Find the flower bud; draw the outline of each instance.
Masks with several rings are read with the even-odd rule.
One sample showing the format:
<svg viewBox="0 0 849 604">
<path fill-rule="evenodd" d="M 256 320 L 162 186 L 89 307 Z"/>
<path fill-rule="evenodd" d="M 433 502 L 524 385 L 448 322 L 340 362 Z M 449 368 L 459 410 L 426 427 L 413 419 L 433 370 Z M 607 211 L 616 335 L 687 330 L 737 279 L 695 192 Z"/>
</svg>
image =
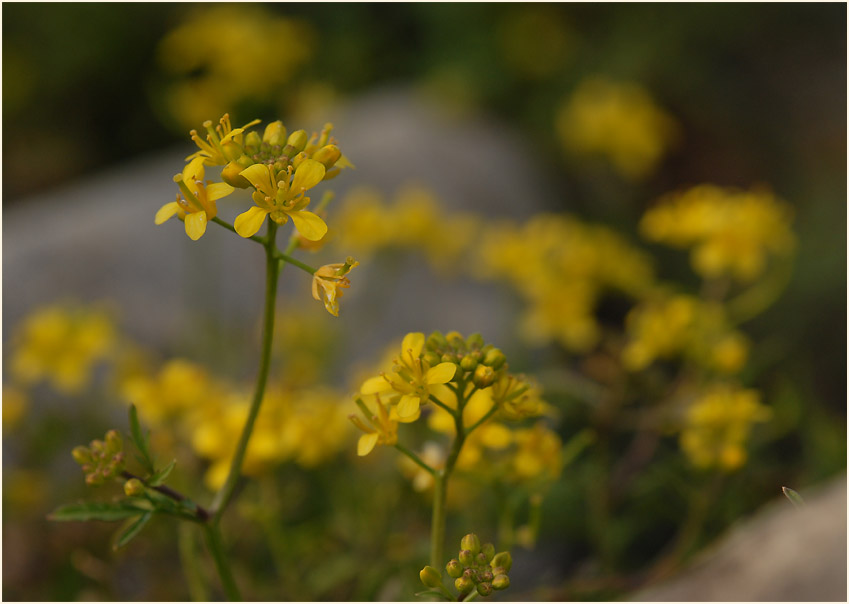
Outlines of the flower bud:
<svg viewBox="0 0 849 604">
<path fill-rule="evenodd" d="M 87 447 L 81 446 L 77 446 L 71 452 L 74 459 L 78 464 L 83 465 L 92 462 L 92 458 L 91 453 Z"/>
<path fill-rule="evenodd" d="M 288 137 L 286 145 L 283 150 L 283 154 L 291 158 L 303 151 L 307 144 L 309 138 L 305 130 L 299 130 L 294 132 Z"/>
<path fill-rule="evenodd" d="M 231 139 L 222 143 L 221 146 L 223 154 L 228 161 L 233 161 L 239 158 L 243 152 L 243 146 Z"/>
<path fill-rule="evenodd" d="M 263 142 L 266 142 L 272 146 L 283 146 L 287 139 L 287 131 L 281 120 L 277 120 L 268 124 L 266 127 L 262 138 Z"/>
<path fill-rule="evenodd" d="M 492 594 L 493 588 L 491 584 L 486 582 L 482 582 L 477 584 L 477 592 L 482 596 L 488 596 Z"/>
<path fill-rule="evenodd" d="M 455 355 L 450 353 L 445 353 L 447 354 L 443 354 L 441 358 L 441 362 L 446 362 L 457 363 L 457 359 Z"/>
<path fill-rule="evenodd" d="M 501 567 L 504 569 L 504 573 L 508 573 L 512 565 L 512 557 L 508 551 L 504 551 L 499 553 L 494 556 L 491 562 L 491 567 L 494 568 Z"/>
<path fill-rule="evenodd" d="M 436 353 L 431 351 L 427 351 L 423 356 L 423 358 L 429 365 L 434 366 L 441 362 L 441 357 Z"/>
<path fill-rule="evenodd" d="M 467 353 L 460 362 L 460 367 L 465 371 L 473 371 L 477 367 L 478 363 L 477 359 L 472 355 Z"/>
<path fill-rule="evenodd" d="M 252 129 L 245 137 L 245 146 L 250 153 L 256 153 L 259 151 L 263 141 L 262 140 L 257 132 Z"/>
<path fill-rule="evenodd" d="M 250 182 L 242 176 L 240 174 L 245 168 L 235 161 L 231 161 L 221 170 L 221 177 L 224 182 L 234 187 L 244 189 L 250 187 Z"/>
<path fill-rule="evenodd" d="M 458 557 L 461 564 L 465 567 L 471 567 L 474 563 L 474 557 L 470 550 L 465 549 L 460 551 Z"/>
<path fill-rule="evenodd" d="M 481 348 L 484 344 L 484 339 L 480 333 L 473 333 L 466 339 L 466 343 L 469 348 Z"/>
<path fill-rule="evenodd" d="M 124 484 L 124 490 L 125 494 L 129 497 L 140 495 L 144 493 L 145 489 L 144 485 L 140 480 L 136 478 L 128 479 Z"/>
<path fill-rule="evenodd" d="M 494 576 L 493 572 L 489 570 L 486 570 L 479 573 L 479 575 L 480 581 L 487 582 L 489 582 L 493 580 L 493 576 Z"/>
<path fill-rule="evenodd" d="M 475 556 L 475 562 L 478 566 L 482 566 L 486 565 L 490 561 L 488 560 L 487 560 L 486 556 L 482 551 Z"/>
<path fill-rule="evenodd" d="M 90 486 L 97 486 L 103 483 L 103 479 L 99 473 L 95 471 L 87 475 L 85 479 L 86 484 Z"/>
<path fill-rule="evenodd" d="M 453 331 L 446 334 L 446 338 L 451 347 L 457 350 L 463 350 L 466 348 L 466 344 L 465 340 L 459 332 Z"/>
<path fill-rule="evenodd" d="M 312 159 L 318 161 L 324 165 L 326 169 L 331 169 L 341 156 L 341 152 L 337 146 L 333 145 L 326 145 L 318 150 L 313 154 Z"/>
<path fill-rule="evenodd" d="M 483 360 L 483 364 L 489 366 L 494 370 L 498 370 L 504 365 L 506 358 L 502 351 L 496 348 L 493 348 L 486 353 Z"/>
<path fill-rule="evenodd" d="M 435 331 L 431 333 L 427 339 L 426 344 L 427 348 L 435 350 L 440 349 L 447 347 L 448 343 L 446 338 L 440 331 Z"/>
<path fill-rule="evenodd" d="M 479 388 L 485 388 L 491 385 L 495 380 L 495 372 L 492 368 L 485 365 L 478 365 L 473 375 L 473 383 Z"/>
<path fill-rule="evenodd" d="M 460 577 L 455 580 L 454 586 L 460 594 L 464 594 L 470 592 L 474 586 L 473 582 L 465 577 Z"/>
<path fill-rule="evenodd" d="M 420 579 L 424 585 L 431 588 L 435 588 L 442 585 L 441 574 L 437 569 L 431 566 L 425 566 L 420 572 Z"/>
<path fill-rule="evenodd" d="M 505 574 L 499 574 L 494 577 L 491 583 L 492 587 L 496 590 L 501 590 L 505 589 L 509 587 L 510 583 L 509 577 Z"/>
<path fill-rule="evenodd" d="M 459 560 L 455 559 L 451 559 L 446 566 L 446 570 L 448 574 L 451 578 L 459 578 L 463 573 L 463 568 Z"/>
<path fill-rule="evenodd" d="M 495 546 L 491 543 L 487 543 L 481 546 L 481 551 L 486 557 L 486 562 L 489 563 L 493 559 L 495 552 Z"/>
</svg>

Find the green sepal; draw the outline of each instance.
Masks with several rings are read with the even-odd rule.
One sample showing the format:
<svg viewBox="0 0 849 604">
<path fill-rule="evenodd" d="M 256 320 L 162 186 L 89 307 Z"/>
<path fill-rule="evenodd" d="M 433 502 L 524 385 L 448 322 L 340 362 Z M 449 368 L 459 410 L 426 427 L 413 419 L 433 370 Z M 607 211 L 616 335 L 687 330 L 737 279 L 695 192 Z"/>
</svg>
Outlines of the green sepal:
<svg viewBox="0 0 849 604">
<path fill-rule="evenodd" d="M 91 502 L 83 502 L 61 506 L 48 515 L 48 519 L 54 521 L 84 521 L 97 520 L 109 522 L 117 521 L 136 516 L 143 512 L 152 511 L 149 502 L 144 507 L 140 507 L 143 500 L 132 499 L 127 499 L 113 503 Z"/>
<path fill-rule="evenodd" d="M 438 590 L 425 590 L 427 591 L 418 592 L 414 594 L 417 597 L 426 597 L 424 596 L 433 597 L 438 597 L 442 600 L 447 601 L 452 601 L 452 599 L 446 596 L 447 595 Z"/>
<path fill-rule="evenodd" d="M 168 465 L 161 469 L 153 473 L 153 475 L 149 478 L 147 482 L 148 486 L 154 487 L 159 486 L 164 483 L 167 478 L 175 466 L 176 462 L 176 459 L 174 459 Z"/>
<path fill-rule="evenodd" d="M 139 422 L 136 407 L 132 403 L 129 408 L 129 420 L 132 440 L 142 456 L 137 458 L 148 473 L 153 473 L 155 470 L 153 461 L 149 451 L 149 432 L 146 434 L 143 433 Z"/>
<path fill-rule="evenodd" d="M 128 523 L 123 530 L 119 532 L 114 545 L 113 546 L 113 550 L 117 550 L 128 544 L 144 527 L 153 516 L 153 512 L 149 511 L 144 513 Z"/>
<path fill-rule="evenodd" d="M 798 509 L 804 507 L 805 503 L 801 496 L 795 491 L 787 487 L 782 487 L 783 493 L 792 504 Z"/>
</svg>

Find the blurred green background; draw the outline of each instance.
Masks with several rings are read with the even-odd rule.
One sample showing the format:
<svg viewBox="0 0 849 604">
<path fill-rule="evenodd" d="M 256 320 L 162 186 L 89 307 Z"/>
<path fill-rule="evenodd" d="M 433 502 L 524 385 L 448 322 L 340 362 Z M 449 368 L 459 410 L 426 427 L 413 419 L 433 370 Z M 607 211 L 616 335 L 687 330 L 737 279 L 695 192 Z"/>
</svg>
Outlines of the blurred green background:
<svg viewBox="0 0 849 604">
<path fill-rule="evenodd" d="M 3 207 L 19 206 L 30 196 L 186 141 L 186 131 L 229 110 L 239 125 L 253 117 L 283 120 L 390 85 L 411 85 L 455 117 L 485 116 L 517 130 L 537 152 L 534 160 L 556 186 L 562 210 L 630 232 L 645 209 L 665 192 L 703 182 L 746 188 L 763 183 L 793 206 L 799 243 L 792 281 L 781 299 L 747 327 L 752 339 L 761 343 L 758 385 L 766 385 L 774 400 L 804 401 L 796 428 L 769 444 L 768 476 L 783 475 L 809 485 L 846 471 L 846 6 L 842 4 L 319 4 L 215 5 L 226 13 L 197 32 L 178 29 L 209 6 L 192 4 L 4 3 L 3 10 Z M 651 171 L 630 178 L 608 163 L 566 153 L 556 123 L 563 104 L 586 78 L 597 76 L 640 84 L 676 123 L 676 140 Z M 4 595 L 16 599 L 75 599 L 100 594 L 156 599 L 181 588 L 181 577 L 168 578 L 151 591 L 125 591 L 151 578 L 126 569 L 145 555 L 144 545 L 121 560 L 121 581 L 93 592 L 85 590 L 111 572 L 78 550 L 70 564 L 58 554 L 45 563 L 41 572 L 4 564 Z M 277 46 L 264 50 L 239 37 L 238 16 L 251 15 L 266 23 Z M 19 520 L 9 515 L 35 501 L 47 511 L 58 502 L 34 493 L 5 505 L 10 485 L 4 473 L 4 527 Z M 617 590 L 565 588 L 559 575 L 538 595 L 605 598 Z M 367 577 L 356 591 L 306 591 L 306 597 L 376 597 L 381 578 Z M 248 77 L 245 84 L 219 86 L 229 67 L 247 74 L 263 73 L 264 61 L 275 61 L 275 78 Z M 769 480 L 753 486 L 750 498 L 724 512 L 727 522 L 763 501 Z M 81 526 L 61 532 L 63 540 L 106 542 L 109 531 Z M 691 281 L 686 264 L 659 249 L 667 278 Z M 31 444 L 24 458 L 47 465 L 61 447 Z M 56 535 L 38 534 L 21 557 L 54 550 Z M 551 509 L 577 509 L 576 495 L 556 490 Z M 304 492 L 327 494 L 334 488 L 299 475 L 296 479 Z M 576 534 L 565 568 L 581 557 L 585 546 Z M 39 427 L 39 440 L 62 433 L 59 421 Z M 307 516 L 300 539 L 309 540 L 310 514 L 299 508 L 291 517 Z M 641 552 L 624 549 L 625 567 L 638 563 Z M 574 530 L 566 521 L 553 520 L 552 531 Z M 388 489 L 387 502 L 408 496 Z M 336 569 L 345 579 L 350 559 Z M 14 542 L 26 542 L 26 523 Z M 404 550 L 397 534 L 385 538 Z M 76 434 L 80 443 L 98 434 Z M 286 18 L 275 30 L 272 17 Z M 424 509 L 408 518 L 427 518 Z M 90 426 L 105 422 L 89 416 Z"/>
</svg>

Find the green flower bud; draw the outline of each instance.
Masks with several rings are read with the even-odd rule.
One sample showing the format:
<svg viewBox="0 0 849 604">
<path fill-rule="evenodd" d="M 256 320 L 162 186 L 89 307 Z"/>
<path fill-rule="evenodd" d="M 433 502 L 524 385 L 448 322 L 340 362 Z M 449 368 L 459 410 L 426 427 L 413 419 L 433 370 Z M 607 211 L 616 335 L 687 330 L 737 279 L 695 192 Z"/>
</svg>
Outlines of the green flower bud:
<svg viewBox="0 0 849 604">
<path fill-rule="evenodd" d="M 90 486 L 97 486 L 103 484 L 103 479 L 99 473 L 95 471 L 87 475 L 85 479 L 86 484 Z"/>
<path fill-rule="evenodd" d="M 140 495 L 144 493 L 145 489 L 144 484 L 140 480 L 136 478 L 132 478 L 124 483 L 124 490 L 125 494 L 129 497 Z"/>
<path fill-rule="evenodd" d="M 460 362 L 460 367 L 465 371 L 473 371 L 477 367 L 478 363 L 477 359 L 472 355 L 467 353 Z"/>
<path fill-rule="evenodd" d="M 283 146 L 287 139 L 287 131 L 281 120 L 277 120 L 268 124 L 265 129 L 262 140 L 272 146 Z"/>
<path fill-rule="evenodd" d="M 82 465 L 87 464 L 93 461 L 91 453 L 87 447 L 81 446 L 77 446 L 71 452 L 74 459 L 78 464 Z"/>
<path fill-rule="evenodd" d="M 454 586 L 460 594 L 464 594 L 470 592 L 474 587 L 474 583 L 469 579 L 465 577 L 460 577 L 455 580 Z"/>
<path fill-rule="evenodd" d="M 423 359 L 429 363 L 432 367 L 438 364 L 442 361 L 441 360 L 440 356 L 436 353 L 432 351 L 428 351 L 423 355 Z"/>
<path fill-rule="evenodd" d="M 122 440 L 120 435 L 117 430 L 113 430 L 108 431 L 105 436 L 106 449 L 112 454 L 122 450 L 123 446 Z"/>
<path fill-rule="evenodd" d="M 473 333 L 467 338 L 466 343 L 469 348 L 481 348 L 484 344 L 484 340 L 481 334 L 477 333 Z"/>
<path fill-rule="evenodd" d="M 493 580 L 493 576 L 494 576 L 493 572 L 489 570 L 486 570 L 479 573 L 479 577 L 480 581 L 487 582 L 489 582 Z"/>
<path fill-rule="evenodd" d="M 333 145 L 326 145 L 314 153 L 312 158 L 317 161 L 318 161 L 324 165 L 326 169 L 330 169 L 338 161 L 341 156 L 341 152 L 337 146 Z"/>
<path fill-rule="evenodd" d="M 459 332 L 453 331 L 445 335 L 450 346 L 456 350 L 465 350 L 466 346 L 465 340 Z"/>
<path fill-rule="evenodd" d="M 441 358 L 441 362 L 446 362 L 457 363 L 457 358 L 454 354 L 450 353 L 444 353 Z"/>
<path fill-rule="evenodd" d="M 505 574 L 509 572 L 512 565 L 512 557 L 508 551 L 504 551 L 499 553 L 494 556 L 491 562 L 491 568 L 503 567 Z"/>
<path fill-rule="evenodd" d="M 283 154 L 289 157 L 291 157 L 303 151 L 308 142 L 308 136 L 305 130 L 299 130 L 294 132 L 288 137 L 286 145 L 283 150 Z"/>
<path fill-rule="evenodd" d="M 488 564 L 489 560 L 487 560 L 486 556 L 482 551 L 475 556 L 475 563 L 479 566 L 484 566 Z"/>
<path fill-rule="evenodd" d="M 459 578 L 463 573 L 463 568 L 459 560 L 455 559 L 451 559 L 446 566 L 446 570 L 448 574 L 452 578 Z"/>
<path fill-rule="evenodd" d="M 491 543 L 487 543 L 482 546 L 481 551 L 486 557 L 486 562 L 489 563 L 493 558 L 495 554 L 495 546 Z"/>
<path fill-rule="evenodd" d="M 474 557 L 470 550 L 464 549 L 459 552 L 458 558 L 461 564 L 465 567 L 471 567 L 474 563 Z"/>
<path fill-rule="evenodd" d="M 442 585 L 441 574 L 437 569 L 431 566 L 425 566 L 420 572 L 420 579 L 424 585 L 430 588 L 436 588 Z"/>
<path fill-rule="evenodd" d="M 499 574 L 494 577 L 491 583 L 492 587 L 496 590 L 501 590 L 505 589 L 509 587 L 510 583 L 509 577 L 505 574 Z"/>
<path fill-rule="evenodd" d="M 495 370 L 500 369 L 506 361 L 505 355 L 497 348 L 493 348 L 486 353 L 483 360 L 483 364 L 488 366 Z"/>
<path fill-rule="evenodd" d="M 447 340 L 443 334 L 439 331 L 435 331 L 429 335 L 426 342 L 427 349 L 437 350 L 445 348 L 448 346 Z"/>
<path fill-rule="evenodd" d="M 89 447 L 92 454 L 94 458 L 102 457 L 105 450 L 105 445 L 103 441 L 98 440 L 94 440 L 90 443 Z"/>
<path fill-rule="evenodd" d="M 496 375 L 494 370 L 492 368 L 485 365 L 478 365 L 473 375 L 473 383 L 479 388 L 485 388 L 491 385 L 495 380 Z"/>
<path fill-rule="evenodd" d="M 477 591 L 480 595 L 485 597 L 491 595 L 493 588 L 491 584 L 486 582 L 482 582 L 477 584 Z"/>
<path fill-rule="evenodd" d="M 246 134 L 245 139 L 245 146 L 251 154 L 256 153 L 259 151 L 263 141 L 262 140 L 257 132 L 252 130 Z"/>
</svg>

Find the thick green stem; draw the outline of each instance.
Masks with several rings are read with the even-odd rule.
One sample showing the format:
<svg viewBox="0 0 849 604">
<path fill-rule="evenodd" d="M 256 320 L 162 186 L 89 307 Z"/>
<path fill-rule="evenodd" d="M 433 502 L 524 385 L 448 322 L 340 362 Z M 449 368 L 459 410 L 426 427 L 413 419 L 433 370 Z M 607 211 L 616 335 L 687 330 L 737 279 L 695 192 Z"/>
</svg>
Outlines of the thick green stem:
<svg viewBox="0 0 849 604">
<path fill-rule="evenodd" d="M 221 539 L 219 524 L 208 523 L 203 525 L 208 548 L 213 558 L 214 563 L 220 577 L 222 585 L 225 595 L 229 601 L 242 601 L 241 595 L 233 577 L 231 569 L 225 555 Z"/>
<path fill-rule="evenodd" d="M 268 240 L 265 245 L 266 255 L 266 289 L 264 307 L 260 364 L 253 397 L 249 412 L 234 454 L 226 481 L 216 495 L 212 505 L 213 524 L 217 524 L 231 500 L 241 474 L 242 466 L 254 425 L 262 403 L 270 367 L 275 311 L 275 304 L 279 271 L 276 255 L 275 238 L 277 227 L 275 222 L 268 220 Z"/>
<path fill-rule="evenodd" d="M 192 601 L 199 602 L 209 601 L 209 595 L 199 565 L 195 540 L 195 529 L 191 524 L 185 523 L 180 523 L 178 531 L 178 543 L 180 559 Z"/>
</svg>

